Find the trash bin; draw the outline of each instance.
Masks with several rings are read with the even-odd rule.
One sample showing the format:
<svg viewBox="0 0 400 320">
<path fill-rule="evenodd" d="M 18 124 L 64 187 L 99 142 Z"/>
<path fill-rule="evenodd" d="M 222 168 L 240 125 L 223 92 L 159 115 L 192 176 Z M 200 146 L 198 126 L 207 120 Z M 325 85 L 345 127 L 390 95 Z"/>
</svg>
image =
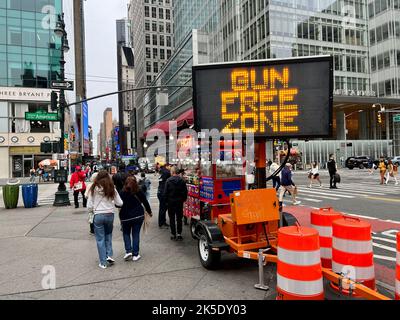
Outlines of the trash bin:
<svg viewBox="0 0 400 320">
<path fill-rule="evenodd" d="M 26 208 L 32 208 L 37 206 L 38 190 L 38 185 L 36 184 L 24 184 L 26 185 L 22 185 L 22 195 L 25 209 Z"/>
<path fill-rule="evenodd" d="M 8 180 L 7 185 L 3 186 L 3 199 L 5 206 L 6 209 L 12 209 L 17 208 L 19 197 L 19 180 Z"/>
</svg>

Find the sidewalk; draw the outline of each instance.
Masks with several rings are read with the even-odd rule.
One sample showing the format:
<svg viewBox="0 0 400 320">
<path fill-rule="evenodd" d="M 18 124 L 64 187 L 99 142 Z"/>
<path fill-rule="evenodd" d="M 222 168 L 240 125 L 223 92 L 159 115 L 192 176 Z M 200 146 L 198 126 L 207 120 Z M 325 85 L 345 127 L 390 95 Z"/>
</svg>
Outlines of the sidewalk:
<svg viewBox="0 0 400 320">
<path fill-rule="evenodd" d="M 71 207 L 56 208 L 47 206 L 31 209 L 20 208 L 12 210 L 0 209 L 0 249 L 2 256 L 8 258 L 0 260 L 0 299 L 150 299 L 191 299 L 227 299 L 275 299 L 273 266 L 265 269 L 265 277 L 271 287 L 270 291 L 265 292 L 254 289 L 254 284 L 258 282 L 258 270 L 257 263 L 228 254 L 223 254 L 221 270 L 208 271 L 201 266 L 197 251 L 197 242 L 190 237 L 188 226 L 184 226 L 184 242 L 170 241 L 169 230 L 159 230 L 157 220 L 158 210 L 156 200 L 152 196 L 154 217 L 148 234 L 141 236 L 141 253 L 142 259 L 137 262 L 125 262 L 122 258 L 124 254 L 123 243 L 118 218 L 115 219 L 113 241 L 115 265 L 105 270 L 98 268 L 98 259 L 95 239 L 89 232 L 89 227 L 86 221 L 87 215 L 83 209 L 76 210 Z M 42 268 L 49 265 L 54 266 L 56 273 L 56 290 L 46 290 L 42 288 Z"/>
</svg>

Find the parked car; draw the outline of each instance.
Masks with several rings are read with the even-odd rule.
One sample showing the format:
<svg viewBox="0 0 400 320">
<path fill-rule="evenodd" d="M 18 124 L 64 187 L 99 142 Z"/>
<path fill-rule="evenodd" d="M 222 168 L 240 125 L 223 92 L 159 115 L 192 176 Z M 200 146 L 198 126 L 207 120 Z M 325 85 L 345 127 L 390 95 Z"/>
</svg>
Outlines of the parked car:
<svg viewBox="0 0 400 320">
<path fill-rule="evenodd" d="M 390 161 L 391 159 L 393 164 L 398 164 L 396 165 L 400 166 L 400 156 L 396 156 L 390 159 Z"/>
<path fill-rule="evenodd" d="M 361 169 L 368 168 L 368 164 L 371 158 L 367 156 L 354 156 L 352 157 L 348 157 L 345 162 L 345 167 L 351 170 L 357 167 Z"/>
</svg>

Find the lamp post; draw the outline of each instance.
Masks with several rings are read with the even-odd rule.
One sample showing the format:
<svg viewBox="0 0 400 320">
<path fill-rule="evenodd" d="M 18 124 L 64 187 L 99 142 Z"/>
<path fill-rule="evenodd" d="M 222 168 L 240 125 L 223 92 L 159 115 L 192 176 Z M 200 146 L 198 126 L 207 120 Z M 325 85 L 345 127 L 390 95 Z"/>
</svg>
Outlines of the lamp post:
<svg viewBox="0 0 400 320">
<path fill-rule="evenodd" d="M 65 80 L 65 64 L 64 53 L 67 53 L 69 51 L 69 47 L 67 37 L 67 33 L 65 30 L 64 15 L 63 13 L 60 15 L 58 15 L 58 20 L 54 32 L 56 36 L 61 38 L 61 47 L 60 70 L 60 77 L 62 82 L 66 81 Z M 65 113 L 65 109 L 66 103 L 64 90 L 60 89 L 59 109 L 59 113 L 60 125 L 61 136 L 59 144 L 59 152 L 63 155 L 65 151 L 64 149 Z M 61 179 L 59 183 L 58 190 L 55 195 L 54 206 L 70 206 L 69 193 L 66 189 L 65 183 L 65 179 Z M 65 169 L 63 169 L 58 171 L 64 173 L 63 177 L 67 176 Z M 58 176 L 61 178 L 61 175 Z"/>
</svg>

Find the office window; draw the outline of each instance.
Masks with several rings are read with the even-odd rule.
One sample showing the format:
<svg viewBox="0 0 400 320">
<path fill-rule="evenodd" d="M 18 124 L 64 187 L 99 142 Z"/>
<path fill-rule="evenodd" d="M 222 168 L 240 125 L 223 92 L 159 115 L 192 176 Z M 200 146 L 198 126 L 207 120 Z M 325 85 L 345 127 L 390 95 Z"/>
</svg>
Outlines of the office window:
<svg viewBox="0 0 400 320">
<path fill-rule="evenodd" d="M 158 56 L 158 49 L 157 48 L 153 48 L 153 58 L 157 58 Z"/>
<path fill-rule="evenodd" d="M 370 44 L 373 45 L 375 44 L 375 29 L 371 30 L 370 31 Z"/>
<path fill-rule="evenodd" d="M 160 35 L 160 46 L 164 46 L 165 45 L 164 36 L 162 35 Z"/>
<path fill-rule="evenodd" d="M 155 7 L 152 7 L 152 18 L 157 18 L 157 12 Z"/>
<path fill-rule="evenodd" d="M 157 32 L 157 23 L 156 22 L 152 22 L 152 30 L 153 32 Z"/>
<path fill-rule="evenodd" d="M 390 56 L 389 51 L 388 51 L 383 54 L 384 64 L 385 69 L 386 67 L 390 67 Z"/>
<path fill-rule="evenodd" d="M 159 19 L 164 19 L 164 13 L 163 8 L 159 8 Z"/>
<path fill-rule="evenodd" d="M 150 31 L 150 24 L 147 20 L 145 23 L 145 31 Z"/>
<path fill-rule="evenodd" d="M 165 10 L 166 15 L 165 16 L 167 20 L 170 20 L 171 16 L 170 18 L 170 10 L 168 9 Z"/>
<path fill-rule="evenodd" d="M 167 22 L 166 23 L 166 31 L 167 33 L 171 33 L 171 23 Z"/>
<path fill-rule="evenodd" d="M 376 71 L 376 58 L 375 56 L 371 58 L 371 71 L 374 72 Z"/>
<path fill-rule="evenodd" d="M 161 23 L 159 25 L 159 32 L 162 33 L 164 32 L 164 25 L 165 24 Z"/>
<path fill-rule="evenodd" d="M 148 34 L 147 33 L 145 37 L 146 41 L 146 44 L 150 45 L 151 44 L 150 41 L 150 35 Z"/>
<path fill-rule="evenodd" d="M 165 57 L 165 50 L 164 49 L 160 49 L 160 59 L 163 59 L 164 61 Z"/>
<path fill-rule="evenodd" d="M 158 62 L 154 62 L 153 65 L 153 69 L 154 73 L 158 73 L 159 69 L 158 71 Z"/>
<path fill-rule="evenodd" d="M 167 36 L 166 39 L 166 43 L 167 47 L 171 47 L 172 46 L 171 37 L 172 36 Z"/>
<path fill-rule="evenodd" d="M 157 39 L 157 35 L 155 34 L 153 34 L 152 37 L 153 45 L 157 45 L 158 43 Z"/>
<path fill-rule="evenodd" d="M 147 61 L 146 64 L 146 72 L 151 72 L 151 62 Z"/>
<path fill-rule="evenodd" d="M 172 52 L 171 50 L 167 50 L 167 58 L 168 60 L 171 56 Z"/>
<path fill-rule="evenodd" d="M 149 13 L 149 7 L 147 6 L 145 6 L 145 17 L 149 17 L 150 16 Z"/>
<path fill-rule="evenodd" d="M 146 58 L 151 58 L 151 49 L 148 47 L 146 47 Z"/>
</svg>

